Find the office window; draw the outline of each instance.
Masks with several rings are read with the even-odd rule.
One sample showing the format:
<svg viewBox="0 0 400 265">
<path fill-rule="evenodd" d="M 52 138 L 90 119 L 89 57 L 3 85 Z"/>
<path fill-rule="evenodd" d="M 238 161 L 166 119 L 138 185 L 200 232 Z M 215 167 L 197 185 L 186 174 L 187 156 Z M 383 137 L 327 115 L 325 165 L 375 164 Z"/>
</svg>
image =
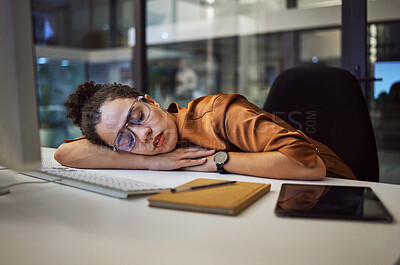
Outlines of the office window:
<svg viewBox="0 0 400 265">
<path fill-rule="evenodd" d="M 216 93 L 240 93 L 262 108 L 275 77 L 283 70 L 296 66 L 309 65 L 341 67 L 341 1 L 331 0 L 316 1 L 312 0 L 285 1 L 279 0 L 241 0 L 235 1 L 214 0 L 148 0 L 146 18 L 148 73 L 148 92 L 165 107 L 173 100 L 183 105 L 199 96 Z M 62 143 L 60 139 L 79 135 L 78 131 L 62 124 L 56 125 L 57 118 L 49 117 L 49 109 L 61 109 L 69 91 L 73 91 L 79 82 L 90 79 L 100 82 L 117 82 L 133 84 L 132 49 L 135 44 L 133 18 L 133 0 L 68 0 L 64 1 L 32 0 L 35 31 L 36 51 L 38 63 L 39 97 L 46 95 L 41 101 L 42 131 L 54 131 L 54 141 L 43 142 L 45 146 L 55 147 Z M 383 65 L 399 63 L 399 17 L 397 0 L 368 1 L 368 21 L 369 25 L 368 48 L 368 76 L 377 78 Z M 394 127 L 395 122 L 386 122 L 385 92 L 389 97 L 391 89 L 378 82 L 367 84 L 368 103 L 376 135 L 380 158 L 400 158 L 392 150 L 398 150 L 398 129 Z"/>
<path fill-rule="evenodd" d="M 36 44 L 69 47 L 96 49 L 111 47 L 121 47 L 128 46 L 129 41 L 129 32 L 133 27 L 133 2 L 130 0 L 118 0 L 114 1 L 104 0 L 79 0 L 61 1 L 39 0 L 32 0 L 33 13 L 35 29 L 35 36 Z"/>
<path fill-rule="evenodd" d="M 301 32 L 299 34 L 300 38 L 299 42 L 300 54 L 300 64 L 305 66 L 310 65 L 320 66 L 341 67 L 341 29 L 324 29 L 322 30 L 316 30 Z"/>
<path fill-rule="evenodd" d="M 325 8 L 323 12 L 333 12 L 331 18 L 318 21 L 313 14 L 319 14 L 319 7 L 311 5 L 313 10 L 302 10 L 304 6 L 301 2 L 296 8 L 296 15 L 305 18 L 293 20 L 293 7 L 288 5 L 287 1 L 248 0 L 232 1 L 215 0 L 199 1 L 173 0 L 147 0 L 147 23 L 148 93 L 166 107 L 172 100 L 184 105 L 191 100 L 199 96 L 216 93 L 241 93 L 257 105 L 262 107 L 275 78 L 282 70 L 303 64 L 299 57 L 299 35 L 303 40 L 303 51 L 314 48 L 307 43 L 307 36 L 324 40 L 324 30 L 301 33 L 303 28 L 317 28 L 339 22 L 339 13 L 337 8 L 330 11 Z M 133 85 L 132 66 L 132 48 L 135 44 L 133 21 L 133 0 L 127 0 L 85 0 L 63 1 L 33 0 L 33 12 L 35 24 L 35 35 L 38 57 L 61 61 L 82 61 L 81 80 L 94 80 L 98 82 L 118 82 Z M 66 79 L 61 79 L 64 83 L 63 87 L 73 91 L 77 84 Z M 331 57 L 324 57 L 327 52 L 319 48 L 321 62 L 330 61 Z M 64 94 L 60 94 L 58 102 L 67 100 Z M 42 72 L 38 72 L 39 78 L 43 80 L 47 78 Z M 47 145 L 56 146 L 60 143 L 55 142 Z M 54 85 L 50 89 L 57 90 Z M 69 137 L 65 135 L 57 139 Z"/>
<path fill-rule="evenodd" d="M 282 38 L 282 34 L 263 34 L 235 37 L 218 38 L 210 40 L 204 40 L 149 46 L 148 50 L 149 66 L 149 91 L 165 108 L 172 100 L 184 105 L 192 99 L 205 95 L 219 93 L 239 93 L 244 95 L 250 100 L 262 108 L 270 87 L 276 76 L 282 69 L 284 65 Z"/>
<path fill-rule="evenodd" d="M 381 182 L 399 183 L 398 178 L 400 170 L 400 84 L 400 21 L 392 21 L 394 22 L 374 23 L 369 24 L 368 37 L 368 66 L 369 76 L 383 80 L 378 80 L 369 84 L 368 100 L 371 118 L 375 133 L 380 165 L 380 172 Z"/>
<path fill-rule="evenodd" d="M 71 121 L 65 119 L 66 110 L 63 104 L 67 99 L 69 94 L 73 92 L 77 85 L 87 80 L 93 80 L 100 83 L 120 82 L 129 85 L 133 84 L 131 63 L 132 59 L 132 52 L 131 47 L 134 43 L 133 32 L 133 2 L 129 0 L 74 0 L 66 1 L 32 0 L 32 12 L 34 20 L 37 63 L 38 95 L 41 126 L 40 133 L 43 146 L 58 147 L 65 138 L 72 138 L 82 135 L 77 127 L 73 126 Z"/>
<path fill-rule="evenodd" d="M 310 64 L 340 66 L 340 48 L 341 1 L 324 1 L 302 0 L 297 1 L 243 0 L 236 1 L 216 0 L 195 1 L 179 0 L 147 0 L 147 33 L 150 91 L 159 100 L 166 104 L 172 100 L 184 102 L 204 93 L 241 93 L 257 105 L 262 107 L 274 78 L 282 71 L 291 67 Z M 187 81 L 187 85 L 180 84 Z"/>
<path fill-rule="evenodd" d="M 89 80 L 94 80 L 99 83 L 106 83 L 115 82 L 129 85 L 133 86 L 132 74 L 131 67 L 131 61 L 122 61 L 117 62 L 113 61 L 111 62 L 89 63 L 87 65 L 86 72 Z"/>
<path fill-rule="evenodd" d="M 44 146 L 57 146 L 67 138 L 74 138 L 80 136 L 80 132 L 78 128 L 72 125 L 72 122 L 65 120 L 66 110 L 63 104 L 67 99 L 69 94 L 72 93 L 77 85 L 85 80 L 85 62 L 78 60 L 64 60 L 52 59 L 40 56 L 37 60 L 37 76 L 39 113 L 40 121 L 40 130 L 41 144 Z"/>
<path fill-rule="evenodd" d="M 297 7 L 300 8 L 318 8 L 330 6 L 337 6 L 341 5 L 342 0 L 297 0 Z"/>
</svg>

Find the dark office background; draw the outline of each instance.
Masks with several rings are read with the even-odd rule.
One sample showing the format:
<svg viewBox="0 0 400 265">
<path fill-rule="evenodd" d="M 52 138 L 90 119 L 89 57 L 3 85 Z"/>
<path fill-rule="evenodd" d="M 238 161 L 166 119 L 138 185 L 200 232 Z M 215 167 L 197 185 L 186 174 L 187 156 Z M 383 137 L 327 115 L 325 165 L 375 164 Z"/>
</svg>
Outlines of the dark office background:
<svg viewBox="0 0 400 265">
<path fill-rule="evenodd" d="M 294 1 L 241 0 L 237 1 L 217 0 L 147 0 L 146 4 L 147 52 L 147 86 L 144 90 L 166 107 L 172 100 L 184 105 L 190 100 L 203 95 L 217 93 L 241 93 L 257 105 L 262 107 L 276 76 L 285 69 L 305 65 L 342 67 L 342 44 L 341 1 L 298 0 Z M 80 135 L 80 131 L 64 118 L 65 110 L 63 103 L 78 84 L 86 80 L 94 80 L 98 82 L 120 82 L 134 86 L 133 51 L 135 44 L 134 11 L 133 0 L 32 0 L 37 60 L 38 93 L 41 122 L 41 139 L 44 146 L 57 147 L 64 138 L 72 138 Z M 396 0 L 367 1 L 366 78 L 382 78 L 382 81 L 368 81 L 363 83 L 379 152 L 381 182 L 400 183 L 400 82 L 400 13 L 396 11 L 399 6 Z"/>
</svg>

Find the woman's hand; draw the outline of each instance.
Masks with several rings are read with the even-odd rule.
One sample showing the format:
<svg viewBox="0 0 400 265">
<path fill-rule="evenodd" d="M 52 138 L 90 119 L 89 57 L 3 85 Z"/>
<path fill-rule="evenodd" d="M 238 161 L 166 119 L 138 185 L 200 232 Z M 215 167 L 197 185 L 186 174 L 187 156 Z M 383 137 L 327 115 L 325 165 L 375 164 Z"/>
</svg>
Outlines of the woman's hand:
<svg viewBox="0 0 400 265">
<path fill-rule="evenodd" d="M 86 139 L 82 139 L 70 143 L 62 144 L 56 151 L 54 157 L 58 162 L 66 166 L 78 168 L 105 168 L 128 169 L 134 169 L 143 170 L 147 169 L 152 170 L 172 170 L 202 165 L 207 162 L 207 157 L 212 156 L 215 152 L 215 150 L 208 150 L 197 147 L 185 148 L 180 148 L 168 153 L 153 156 L 139 155 L 122 152 L 114 152 L 109 148 L 94 144 Z"/>
<path fill-rule="evenodd" d="M 187 170 L 204 171 L 202 170 L 195 170 L 200 167 L 201 168 L 206 167 L 205 165 L 209 163 L 208 161 L 210 157 L 212 158 L 216 150 L 210 150 L 204 149 L 197 147 L 192 147 L 190 148 L 178 148 L 171 152 L 157 155 L 153 156 L 148 156 L 146 159 L 147 163 L 147 168 L 150 170 L 173 170 L 180 169 Z"/>
<path fill-rule="evenodd" d="M 182 168 L 182 170 L 192 171 L 211 172 L 215 172 L 217 171 L 217 167 L 214 161 L 214 154 L 204 158 L 206 161 L 202 164 L 197 165 L 193 166 L 190 166 Z"/>
</svg>

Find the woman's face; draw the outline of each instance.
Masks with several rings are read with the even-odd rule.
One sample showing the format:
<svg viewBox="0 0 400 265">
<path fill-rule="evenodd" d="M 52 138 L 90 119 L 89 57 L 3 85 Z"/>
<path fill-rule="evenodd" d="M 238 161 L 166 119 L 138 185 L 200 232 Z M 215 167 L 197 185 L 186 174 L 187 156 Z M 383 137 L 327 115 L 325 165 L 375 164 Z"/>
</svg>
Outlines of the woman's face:
<svg viewBox="0 0 400 265">
<path fill-rule="evenodd" d="M 174 116 L 158 107 L 158 103 L 146 95 L 145 97 L 149 103 L 140 102 L 134 103 L 138 100 L 134 98 L 127 98 L 111 100 L 106 101 L 100 109 L 101 115 L 101 119 L 96 128 L 100 138 L 110 146 L 114 146 L 114 144 L 123 142 L 124 146 L 132 148 L 131 153 L 146 155 L 155 155 L 172 151 L 176 146 L 178 139 L 176 120 Z M 130 120 L 136 124 L 129 122 L 126 127 L 128 119 L 128 113 L 133 105 L 133 110 L 129 114 Z M 121 130 L 128 131 L 127 137 L 120 135 Z"/>
</svg>

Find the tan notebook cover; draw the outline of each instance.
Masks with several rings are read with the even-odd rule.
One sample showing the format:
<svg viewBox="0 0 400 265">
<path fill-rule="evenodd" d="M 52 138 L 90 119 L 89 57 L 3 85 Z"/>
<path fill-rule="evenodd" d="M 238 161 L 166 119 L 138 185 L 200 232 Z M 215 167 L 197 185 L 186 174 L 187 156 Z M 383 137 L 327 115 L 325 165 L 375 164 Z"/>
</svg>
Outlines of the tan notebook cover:
<svg viewBox="0 0 400 265">
<path fill-rule="evenodd" d="M 270 190 L 271 185 L 269 184 L 245 182 L 236 182 L 236 183 L 229 185 L 210 187 L 202 189 L 172 193 L 169 189 L 163 192 L 148 198 L 149 206 L 185 210 L 215 213 L 232 215 L 236 215 Z M 208 179 L 196 179 L 181 186 L 193 186 L 221 182 L 225 180 Z"/>
</svg>

